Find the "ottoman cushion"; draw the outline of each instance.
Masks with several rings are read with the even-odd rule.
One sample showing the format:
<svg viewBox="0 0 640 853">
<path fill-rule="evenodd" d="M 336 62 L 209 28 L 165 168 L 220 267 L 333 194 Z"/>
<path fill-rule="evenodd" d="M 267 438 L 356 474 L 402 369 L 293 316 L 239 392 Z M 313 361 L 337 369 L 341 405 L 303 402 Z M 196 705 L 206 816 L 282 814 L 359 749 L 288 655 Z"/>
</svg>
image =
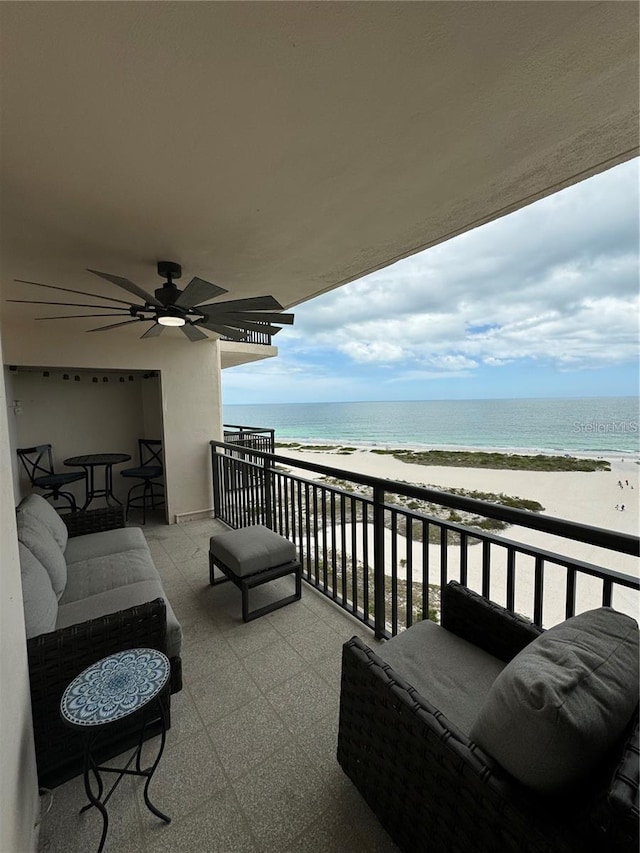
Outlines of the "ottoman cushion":
<svg viewBox="0 0 640 853">
<path fill-rule="evenodd" d="M 210 551 L 214 559 L 218 560 L 239 577 L 247 577 L 272 567 L 278 566 L 296 559 L 295 545 L 263 525 L 254 525 L 214 536 L 210 540 Z"/>
</svg>

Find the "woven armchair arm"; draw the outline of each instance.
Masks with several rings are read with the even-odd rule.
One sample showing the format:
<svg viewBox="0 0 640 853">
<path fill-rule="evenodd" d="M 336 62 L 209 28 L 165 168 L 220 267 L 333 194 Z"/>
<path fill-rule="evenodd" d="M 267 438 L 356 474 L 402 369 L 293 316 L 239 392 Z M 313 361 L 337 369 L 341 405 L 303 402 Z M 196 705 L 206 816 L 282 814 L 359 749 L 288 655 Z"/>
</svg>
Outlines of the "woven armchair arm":
<svg viewBox="0 0 640 853">
<path fill-rule="evenodd" d="M 124 508 L 120 506 L 108 506 L 97 510 L 79 511 L 65 514 L 62 518 L 67 528 L 70 538 L 81 535 L 104 531 L 125 526 Z"/>
<path fill-rule="evenodd" d="M 66 686 L 84 669 L 106 656 L 115 652 L 138 647 L 150 647 L 164 652 L 166 648 L 166 606 L 162 597 L 152 601 L 29 639 L 27 645 L 32 701 L 45 703 L 58 702 Z"/>
<path fill-rule="evenodd" d="M 82 741 L 61 721 L 59 708 L 62 695 L 69 683 L 87 667 L 112 653 L 138 647 L 150 647 L 166 653 L 166 605 L 162 598 L 150 602 L 29 639 L 27 645 L 35 746 L 40 784 L 57 784 L 56 775 L 64 768 L 82 760 Z"/>
<path fill-rule="evenodd" d="M 455 581 L 450 581 L 444 588 L 442 594 L 442 626 L 447 629 L 507 663 L 527 645 L 542 633 L 542 629 L 529 620 L 498 605 Z"/>
<path fill-rule="evenodd" d="M 630 732 L 625 744 L 622 759 L 615 770 L 611 787 L 608 794 L 607 804 L 610 809 L 608 816 L 610 820 L 613 849 L 623 851 L 637 851 L 640 816 L 640 727 L 637 707 L 635 716 L 630 727 Z"/>
</svg>

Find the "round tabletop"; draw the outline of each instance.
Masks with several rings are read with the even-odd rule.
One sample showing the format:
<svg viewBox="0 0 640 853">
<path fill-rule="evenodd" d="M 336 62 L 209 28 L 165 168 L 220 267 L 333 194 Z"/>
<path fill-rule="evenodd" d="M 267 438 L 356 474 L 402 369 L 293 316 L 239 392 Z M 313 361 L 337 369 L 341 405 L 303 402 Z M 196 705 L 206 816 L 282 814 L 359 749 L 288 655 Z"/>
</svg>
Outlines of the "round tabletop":
<svg viewBox="0 0 640 853">
<path fill-rule="evenodd" d="M 64 465 L 75 466 L 109 465 L 122 463 L 131 460 L 131 455 L 123 453 L 95 453 L 71 457 L 64 460 Z"/>
<path fill-rule="evenodd" d="M 160 693 L 167 683 L 170 673 L 169 659 L 156 649 L 136 648 L 110 655 L 87 668 L 68 685 L 61 699 L 60 712 L 63 721 L 73 726 L 84 728 L 103 725 L 123 718 L 139 710 Z"/>
</svg>

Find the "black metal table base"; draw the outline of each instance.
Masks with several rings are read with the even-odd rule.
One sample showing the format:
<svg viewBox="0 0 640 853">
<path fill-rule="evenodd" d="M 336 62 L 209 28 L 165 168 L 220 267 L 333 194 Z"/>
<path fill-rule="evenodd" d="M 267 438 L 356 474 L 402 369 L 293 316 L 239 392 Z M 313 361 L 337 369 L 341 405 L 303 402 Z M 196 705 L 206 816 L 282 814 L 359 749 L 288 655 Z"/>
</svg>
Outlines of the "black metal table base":
<svg viewBox="0 0 640 853">
<path fill-rule="evenodd" d="M 87 494 L 85 502 L 82 508 L 85 511 L 95 499 L 102 497 L 105 499 L 107 506 L 111 505 L 110 501 L 112 500 L 119 505 L 123 503 L 113 494 L 113 464 L 109 464 L 99 463 L 105 467 L 104 476 L 104 489 L 95 488 L 95 467 L 101 467 L 97 464 L 86 465 L 82 466 L 86 472 L 87 478 Z"/>
<path fill-rule="evenodd" d="M 80 809 L 81 814 L 93 807 L 100 811 L 103 821 L 103 828 L 97 853 L 102 853 L 107 834 L 109 822 L 106 804 L 124 776 L 128 775 L 146 778 L 143 795 L 146 806 L 156 816 L 169 824 L 172 819 L 162 812 L 150 801 L 148 791 L 151 780 L 163 754 L 166 738 L 166 719 L 161 697 L 156 700 L 160 712 L 161 724 L 161 741 L 157 755 L 152 765 L 144 770 L 141 765 L 141 756 L 148 717 L 147 708 L 143 712 L 143 720 L 138 744 L 123 768 L 98 765 L 94 761 L 92 751 L 100 732 L 85 733 L 84 758 L 84 786 L 89 802 Z M 115 773 L 119 775 L 103 799 L 103 795 L 105 788 L 100 773 Z M 91 773 L 95 777 L 98 795 L 94 794 L 91 782 Z M 135 759 L 135 770 L 130 768 Z"/>
</svg>

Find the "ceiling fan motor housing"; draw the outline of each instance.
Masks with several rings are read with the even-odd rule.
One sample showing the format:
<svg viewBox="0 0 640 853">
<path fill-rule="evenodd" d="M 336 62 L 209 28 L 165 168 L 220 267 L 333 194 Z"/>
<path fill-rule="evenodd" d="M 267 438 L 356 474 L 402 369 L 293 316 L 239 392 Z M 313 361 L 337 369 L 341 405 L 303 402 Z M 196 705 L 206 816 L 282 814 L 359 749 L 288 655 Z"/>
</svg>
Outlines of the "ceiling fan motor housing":
<svg viewBox="0 0 640 853">
<path fill-rule="evenodd" d="M 174 262 L 164 261 L 159 261 L 157 264 L 157 272 L 160 277 L 170 279 L 168 280 L 181 278 L 182 272 L 182 268 L 180 264 Z"/>
<path fill-rule="evenodd" d="M 167 283 L 162 287 L 155 290 L 155 297 L 163 306 L 169 306 L 173 304 L 181 292 L 173 282 L 173 280 L 181 278 L 182 273 L 182 269 L 181 265 L 173 262 L 165 261 L 159 261 L 157 264 L 157 271 L 159 276 L 167 279 Z"/>
</svg>

